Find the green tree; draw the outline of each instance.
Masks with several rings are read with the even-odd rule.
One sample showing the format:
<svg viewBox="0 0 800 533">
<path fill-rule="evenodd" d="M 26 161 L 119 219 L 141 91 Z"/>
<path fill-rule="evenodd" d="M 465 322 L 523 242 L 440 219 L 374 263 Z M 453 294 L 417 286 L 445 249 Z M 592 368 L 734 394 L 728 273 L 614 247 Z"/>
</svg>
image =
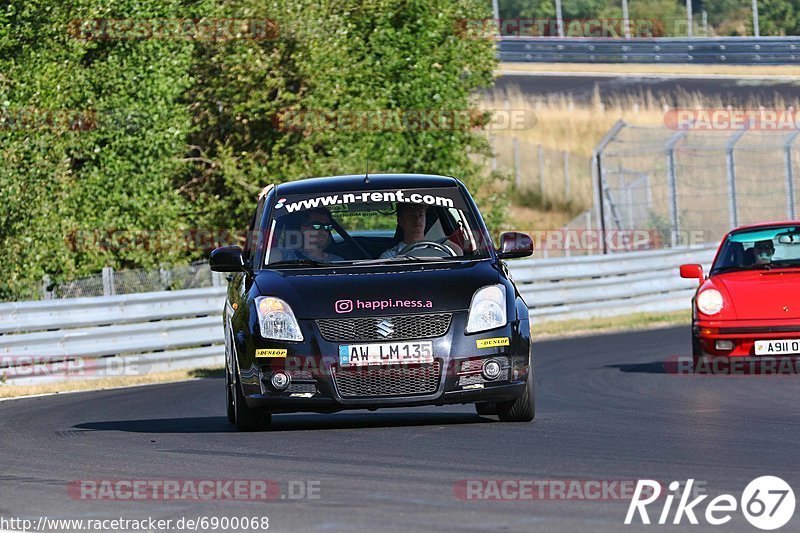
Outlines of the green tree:
<svg viewBox="0 0 800 533">
<path fill-rule="evenodd" d="M 787 35 L 795 36 L 800 35 L 800 1 L 796 0 L 762 0 L 759 3 L 759 28 L 762 35 L 780 36 Z"/>
<path fill-rule="evenodd" d="M 0 14 L 0 110 L 7 123 L 0 130 L 0 152 L 3 158 L 0 180 L 0 246 L 12 260 L 0 264 L 0 297 L 9 297 L 47 274 L 58 280 L 97 271 L 104 266 L 151 266 L 177 256 L 178 250 L 157 246 L 105 245 L 96 238 L 129 231 L 175 231 L 183 225 L 185 201 L 174 189 L 172 180 L 181 167 L 190 118 L 180 100 L 189 83 L 188 66 L 191 60 L 191 45 L 181 41 L 77 40 L 71 21 L 78 19 L 175 16 L 183 11 L 178 1 L 82 0 L 68 4 L 45 0 L 20 0 L 6 3 Z M 73 123 L 72 117 L 85 117 L 83 124 Z"/>
<path fill-rule="evenodd" d="M 196 110 L 197 130 L 191 142 L 200 160 L 185 192 L 208 213 L 204 223 L 216 226 L 241 225 L 250 218 L 256 194 L 264 185 L 308 177 L 363 172 L 368 161 L 372 172 L 421 172 L 453 175 L 464 179 L 473 190 L 484 192 L 483 205 L 497 216 L 503 204 L 488 183 L 470 154 L 487 153 L 488 147 L 484 137 L 469 129 L 399 131 L 386 122 L 372 127 L 339 126 L 338 118 L 381 111 L 450 113 L 475 112 L 474 91 L 491 85 L 495 63 L 492 41 L 461 35 L 458 22 L 491 17 L 486 2 L 475 0 L 418 0 L 328 1 L 297 0 L 292 2 L 271 2 L 268 11 L 278 25 L 280 37 L 277 41 L 199 45 L 193 76 L 197 81 L 186 97 Z M 323 119 L 299 130 L 279 127 L 281 116 L 292 113 Z M 261 2 L 242 2 L 220 5 L 218 13 L 258 13 Z"/>
</svg>

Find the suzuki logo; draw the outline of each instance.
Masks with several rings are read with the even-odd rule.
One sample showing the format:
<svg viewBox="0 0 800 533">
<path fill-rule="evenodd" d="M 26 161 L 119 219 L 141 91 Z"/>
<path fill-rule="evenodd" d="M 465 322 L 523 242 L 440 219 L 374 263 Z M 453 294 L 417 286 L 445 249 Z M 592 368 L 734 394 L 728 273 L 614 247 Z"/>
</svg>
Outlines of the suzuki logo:
<svg viewBox="0 0 800 533">
<path fill-rule="evenodd" d="M 385 319 L 377 324 L 376 330 L 378 334 L 385 338 L 390 337 L 394 332 L 393 322 L 389 319 Z"/>
</svg>

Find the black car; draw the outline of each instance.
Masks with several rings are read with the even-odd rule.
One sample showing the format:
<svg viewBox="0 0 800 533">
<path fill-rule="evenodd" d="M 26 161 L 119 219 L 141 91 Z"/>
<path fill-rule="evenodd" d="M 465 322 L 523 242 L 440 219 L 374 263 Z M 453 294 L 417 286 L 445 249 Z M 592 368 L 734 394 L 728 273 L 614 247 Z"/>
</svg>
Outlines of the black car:
<svg viewBox="0 0 800 533">
<path fill-rule="evenodd" d="M 535 416 L 533 375 L 528 308 L 513 283 L 503 259 L 529 256 L 534 250 L 529 236 L 513 232 L 502 234 L 500 248 L 495 250 L 479 211 L 463 183 L 452 177 L 424 175 L 359 175 L 308 179 L 267 187 L 259 197 L 245 248 L 230 246 L 214 249 L 209 260 L 213 271 L 230 272 L 225 314 L 227 414 L 239 430 L 265 429 L 270 423 L 272 414 L 303 411 L 327 413 L 348 409 L 475 403 L 479 414 L 496 414 L 503 421 L 531 421 Z"/>
</svg>

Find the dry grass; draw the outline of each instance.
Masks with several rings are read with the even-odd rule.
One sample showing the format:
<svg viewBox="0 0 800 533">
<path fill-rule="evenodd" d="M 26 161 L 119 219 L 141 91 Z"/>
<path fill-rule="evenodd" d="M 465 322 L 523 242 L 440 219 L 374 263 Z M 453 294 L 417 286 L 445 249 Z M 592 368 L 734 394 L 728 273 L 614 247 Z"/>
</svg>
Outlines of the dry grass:
<svg viewBox="0 0 800 533">
<path fill-rule="evenodd" d="M 691 312 L 687 310 L 667 313 L 639 313 L 615 317 L 545 322 L 536 324 L 531 328 L 533 341 L 583 336 L 625 331 L 649 329 L 684 325 L 688 327 L 691 323 Z"/>
<path fill-rule="evenodd" d="M 547 228 L 552 228 L 554 205 L 571 203 L 571 210 L 555 208 L 571 216 L 593 205 L 590 158 L 594 148 L 614 124 L 621 119 L 632 125 L 657 128 L 664 125 L 664 115 L 671 107 L 671 102 L 648 93 L 620 98 L 604 104 L 596 94 L 591 102 L 577 103 L 563 96 L 542 99 L 525 95 L 513 87 L 509 90 L 491 92 L 481 103 L 483 110 L 521 110 L 534 114 L 533 126 L 526 129 L 498 129 L 489 133 L 497 156 L 497 168 L 515 177 L 515 138 L 518 147 L 519 173 L 519 187 L 545 191 L 542 197 L 551 201 L 535 205 L 514 203 L 539 213 L 526 212 L 524 221 L 547 220 Z M 724 108 L 724 103 L 717 98 L 707 98 L 694 94 L 686 93 L 678 97 L 678 108 Z M 798 106 L 798 101 L 788 102 L 778 98 L 770 102 L 752 102 L 747 108 L 770 107 L 780 109 Z M 567 174 L 569 178 L 570 196 L 566 196 L 563 152 L 568 152 Z M 703 176 L 686 175 L 686 179 L 700 179 L 703 183 Z M 708 163 L 724 169 L 724 161 Z M 543 165 L 539 164 L 539 152 L 543 155 Z M 698 165 L 698 173 L 707 172 Z M 518 226 L 523 222 L 514 219 L 514 224 Z"/>
<path fill-rule="evenodd" d="M 792 65 L 773 66 L 715 65 L 665 64 L 660 65 L 646 64 L 613 64 L 559 63 L 500 63 L 499 70 L 527 72 L 588 73 L 652 74 L 667 75 L 724 75 L 750 77 L 790 76 L 800 76 L 800 67 Z"/>
<path fill-rule="evenodd" d="M 149 384 L 175 382 L 212 376 L 222 375 L 222 369 L 213 368 L 209 369 L 179 370 L 144 375 L 94 379 L 70 380 L 38 385 L 0 385 L 0 398 L 7 398 L 78 391 L 111 389 Z"/>
</svg>

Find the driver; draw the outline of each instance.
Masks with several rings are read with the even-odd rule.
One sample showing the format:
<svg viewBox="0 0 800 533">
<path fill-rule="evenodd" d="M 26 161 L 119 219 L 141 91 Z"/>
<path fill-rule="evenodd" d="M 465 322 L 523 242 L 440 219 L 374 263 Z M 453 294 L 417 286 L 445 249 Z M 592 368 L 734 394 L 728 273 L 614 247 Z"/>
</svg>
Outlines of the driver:
<svg viewBox="0 0 800 533">
<path fill-rule="evenodd" d="M 398 226 L 402 231 L 402 240 L 397 244 L 386 250 L 380 255 L 380 259 L 387 259 L 397 256 L 406 247 L 416 242 L 425 240 L 426 216 L 426 206 L 417 204 L 401 203 L 397 207 L 397 220 Z M 443 244 L 454 250 L 457 255 L 463 255 L 463 250 L 457 244 L 447 239 Z"/>
<path fill-rule="evenodd" d="M 326 251 L 332 240 L 331 231 L 333 227 L 331 213 L 325 208 L 314 208 L 304 213 L 299 227 L 302 240 L 301 248 L 294 248 L 281 251 L 278 255 L 277 261 L 308 260 L 323 262 L 344 261 L 342 257 Z"/>
<path fill-rule="evenodd" d="M 755 260 L 754 264 L 759 265 L 769 264 L 775 251 L 774 245 L 772 239 L 767 239 L 755 242 L 753 249 Z"/>
</svg>

